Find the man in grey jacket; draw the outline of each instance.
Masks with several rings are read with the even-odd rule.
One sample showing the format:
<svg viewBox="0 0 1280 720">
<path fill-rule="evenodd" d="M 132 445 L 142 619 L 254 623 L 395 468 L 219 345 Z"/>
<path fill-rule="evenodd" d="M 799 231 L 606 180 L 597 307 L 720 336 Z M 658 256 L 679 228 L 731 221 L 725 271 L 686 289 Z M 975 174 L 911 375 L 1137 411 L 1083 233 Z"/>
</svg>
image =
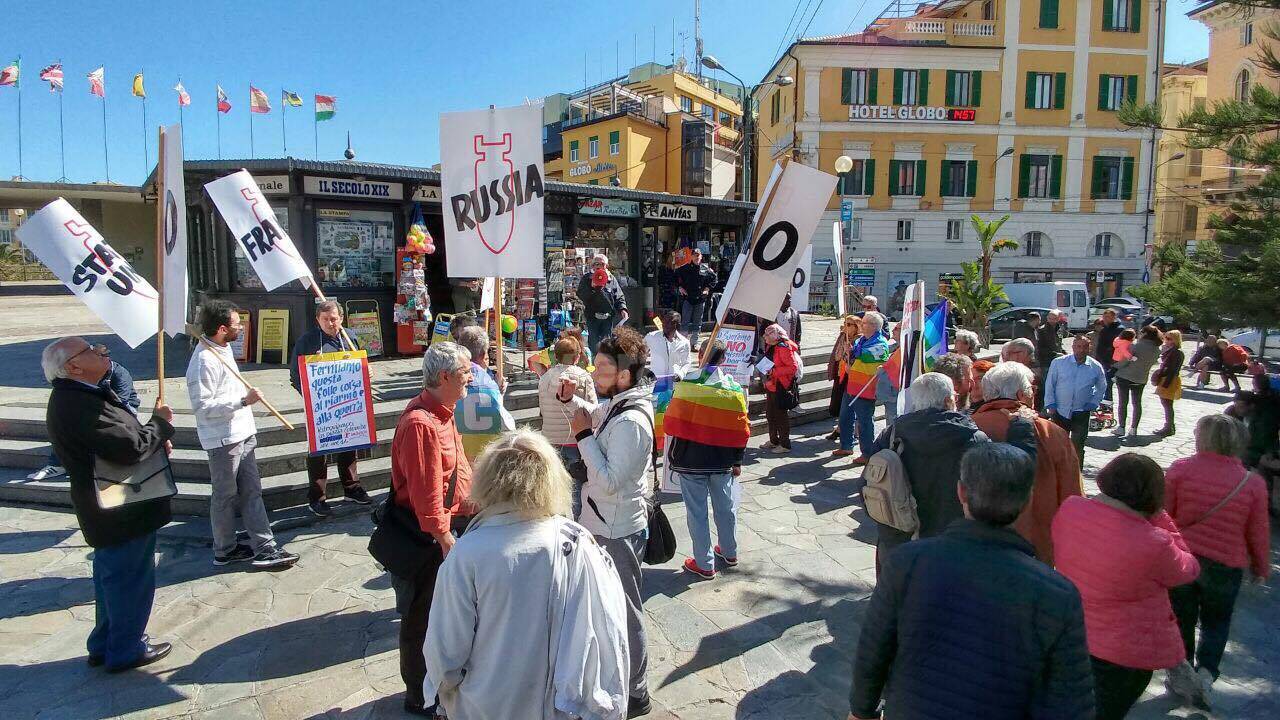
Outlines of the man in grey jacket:
<svg viewBox="0 0 1280 720">
<path fill-rule="evenodd" d="M 611 557 L 621 579 L 627 599 L 627 623 L 631 674 L 627 717 L 637 717 L 648 713 L 651 707 L 646 677 L 647 657 L 641 594 L 641 567 L 647 540 L 648 515 L 652 493 L 651 468 L 654 444 L 652 378 L 646 367 L 648 350 L 641 334 L 627 327 L 619 327 L 601 341 L 594 359 L 593 378 L 601 403 L 593 405 L 575 396 L 573 382 L 562 384 L 558 399 L 576 406 L 570 424 L 587 471 L 578 521 L 590 532 Z"/>
</svg>

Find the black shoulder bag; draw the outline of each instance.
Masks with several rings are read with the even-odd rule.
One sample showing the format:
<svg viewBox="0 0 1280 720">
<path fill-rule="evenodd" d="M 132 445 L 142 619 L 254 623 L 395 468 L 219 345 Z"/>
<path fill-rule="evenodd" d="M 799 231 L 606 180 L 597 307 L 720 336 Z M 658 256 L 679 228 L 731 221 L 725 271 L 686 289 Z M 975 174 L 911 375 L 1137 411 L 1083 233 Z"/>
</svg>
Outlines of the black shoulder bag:
<svg viewBox="0 0 1280 720">
<path fill-rule="evenodd" d="M 431 560 L 440 561 L 441 551 L 435 538 L 422 530 L 412 511 L 396 503 L 394 481 L 388 496 L 371 514 L 375 527 L 370 537 L 368 549 L 374 559 L 393 575 L 406 579 L 416 577 Z M 443 503 L 446 508 L 452 506 L 457 482 L 457 464 L 450 478 Z"/>
</svg>

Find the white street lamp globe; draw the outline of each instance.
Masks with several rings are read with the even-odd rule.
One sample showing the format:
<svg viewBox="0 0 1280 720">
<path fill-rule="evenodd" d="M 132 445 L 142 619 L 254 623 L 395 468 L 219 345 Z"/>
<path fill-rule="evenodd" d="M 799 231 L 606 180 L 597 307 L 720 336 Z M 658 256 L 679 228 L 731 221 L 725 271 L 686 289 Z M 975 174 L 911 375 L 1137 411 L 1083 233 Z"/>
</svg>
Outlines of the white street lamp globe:
<svg viewBox="0 0 1280 720">
<path fill-rule="evenodd" d="M 847 173 L 853 168 L 853 160 L 846 155 L 840 155 L 835 161 L 834 166 L 837 173 Z"/>
</svg>

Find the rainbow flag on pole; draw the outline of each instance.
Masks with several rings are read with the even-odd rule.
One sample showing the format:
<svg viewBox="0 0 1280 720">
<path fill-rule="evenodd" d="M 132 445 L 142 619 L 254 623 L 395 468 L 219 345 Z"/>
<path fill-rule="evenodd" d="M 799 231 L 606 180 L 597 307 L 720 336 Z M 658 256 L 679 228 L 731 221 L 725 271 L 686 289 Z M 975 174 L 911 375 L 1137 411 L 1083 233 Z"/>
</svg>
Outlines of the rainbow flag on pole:
<svg viewBox="0 0 1280 720">
<path fill-rule="evenodd" d="M 665 413 L 663 433 L 672 437 L 718 447 L 745 448 L 750 436 L 750 425 L 747 413 L 747 397 L 741 386 L 730 374 L 703 370 L 698 376 L 688 377 L 675 383 L 673 393 Z"/>
<path fill-rule="evenodd" d="M 659 452 L 663 452 L 665 448 L 665 414 L 672 399 L 677 377 L 673 375 L 665 375 L 656 379 L 653 391 L 655 449 Z"/>
<path fill-rule="evenodd" d="M 922 335 L 924 350 L 923 356 L 925 372 L 932 371 L 937 359 L 949 351 L 946 328 L 949 306 L 948 301 L 942 300 L 926 318 Z M 895 348 L 883 368 L 893 384 L 895 390 L 901 390 L 902 376 L 902 350 L 900 342 Z"/>
</svg>

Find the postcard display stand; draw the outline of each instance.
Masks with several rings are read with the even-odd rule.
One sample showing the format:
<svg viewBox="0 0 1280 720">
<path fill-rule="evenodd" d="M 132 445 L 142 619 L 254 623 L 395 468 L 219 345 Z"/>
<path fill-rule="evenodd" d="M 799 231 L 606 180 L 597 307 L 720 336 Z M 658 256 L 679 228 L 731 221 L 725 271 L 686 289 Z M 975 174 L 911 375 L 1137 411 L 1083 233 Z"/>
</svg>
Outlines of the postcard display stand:
<svg viewBox="0 0 1280 720">
<path fill-rule="evenodd" d="M 421 354 L 429 343 L 432 330 L 432 315 L 425 281 L 423 255 L 398 248 L 396 252 L 397 298 L 393 310 L 397 333 L 397 350 L 402 354 Z"/>
</svg>

